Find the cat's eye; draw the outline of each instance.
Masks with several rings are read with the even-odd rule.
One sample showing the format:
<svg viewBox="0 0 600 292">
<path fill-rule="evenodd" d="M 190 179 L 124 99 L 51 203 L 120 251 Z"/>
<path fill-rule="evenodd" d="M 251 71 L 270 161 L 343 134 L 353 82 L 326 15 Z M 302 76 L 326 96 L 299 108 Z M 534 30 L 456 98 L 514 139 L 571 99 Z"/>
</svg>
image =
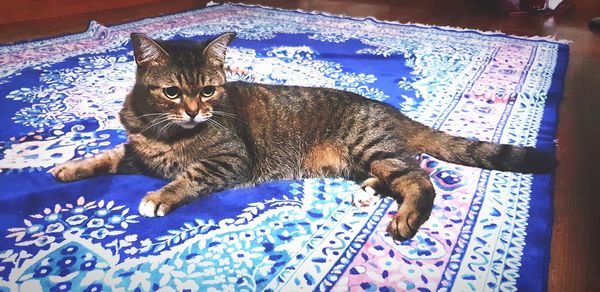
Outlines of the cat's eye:
<svg viewBox="0 0 600 292">
<path fill-rule="evenodd" d="M 163 88 L 163 92 L 165 96 L 171 99 L 175 99 L 179 97 L 181 93 L 181 91 L 179 87 L 175 86 L 170 86 L 172 87 Z"/>
<path fill-rule="evenodd" d="M 202 92 L 201 93 L 203 97 L 209 97 L 213 95 L 215 91 L 215 87 L 213 86 L 206 86 L 202 88 Z"/>
</svg>

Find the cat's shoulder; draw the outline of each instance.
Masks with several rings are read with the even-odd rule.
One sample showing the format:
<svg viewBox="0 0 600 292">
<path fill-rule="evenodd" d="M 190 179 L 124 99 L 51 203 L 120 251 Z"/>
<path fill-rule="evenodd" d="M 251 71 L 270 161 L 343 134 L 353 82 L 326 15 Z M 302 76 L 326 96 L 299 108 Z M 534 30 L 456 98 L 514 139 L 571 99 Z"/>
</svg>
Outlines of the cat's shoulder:
<svg viewBox="0 0 600 292">
<path fill-rule="evenodd" d="M 225 88 L 230 90 L 253 91 L 260 91 L 283 92 L 335 92 L 339 94 L 353 94 L 353 93 L 340 90 L 339 89 L 323 87 L 317 87 L 297 85 L 284 85 L 272 84 L 254 83 L 239 81 L 235 81 L 233 82 L 229 82 L 224 85 Z"/>
</svg>

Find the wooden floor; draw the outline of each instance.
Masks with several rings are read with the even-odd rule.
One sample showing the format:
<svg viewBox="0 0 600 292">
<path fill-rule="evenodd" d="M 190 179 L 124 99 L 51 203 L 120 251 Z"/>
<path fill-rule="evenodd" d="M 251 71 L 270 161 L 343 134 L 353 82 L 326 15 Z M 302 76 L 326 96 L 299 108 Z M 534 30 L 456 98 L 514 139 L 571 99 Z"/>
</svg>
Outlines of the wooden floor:
<svg viewBox="0 0 600 292">
<path fill-rule="evenodd" d="M 386 1 L 376 0 L 311 0 L 283 1 L 272 0 L 268 1 L 239 1 L 293 9 L 317 10 L 360 17 L 373 16 L 380 19 L 470 28 L 525 36 L 550 35 L 573 41 L 571 45 L 570 62 L 566 81 L 565 98 L 561 105 L 558 135 L 558 157 L 560 164 L 556 172 L 554 199 L 555 214 L 549 282 L 549 291 L 600 291 L 600 171 L 594 169 L 600 166 L 600 34 L 588 31 L 587 23 L 590 18 L 600 16 L 600 0 L 574 0 L 575 8 L 565 14 L 553 16 L 529 15 L 502 15 L 475 5 L 479 1 L 455 0 L 442 1 L 430 0 L 411 1 L 405 0 Z M 4 43 L 84 31 L 90 19 L 94 19 L 105 25 L 112 25 L 146 17 L 203 7 L 207 1 L 180 0 L 159 2 L 121 9 L 16 24 L 0 25 L 0 43 Z"/>
</svg>

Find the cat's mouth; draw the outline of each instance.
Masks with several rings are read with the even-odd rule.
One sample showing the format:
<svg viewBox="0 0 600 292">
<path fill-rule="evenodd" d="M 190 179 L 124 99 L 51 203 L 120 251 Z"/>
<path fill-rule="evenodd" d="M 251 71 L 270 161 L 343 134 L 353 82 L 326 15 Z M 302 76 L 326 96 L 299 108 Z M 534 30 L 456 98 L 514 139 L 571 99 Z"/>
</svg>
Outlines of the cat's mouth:
<svg viewBox="0 0 600 292">
<path fill-rule="evenodd" d="M 186 120 L 188 121 L 184 121 L 177 123 L 182 127 L 188 129 L 194 128 L 195 126 L 199 124 L 199 123 L 192 120 Z"/>
<path fill-rule="evenodd" d="M 199 124 L 207 120 L 208 119 L 199 115 L 195 117 L 187 119 L 183 119 L 177 122 L 177 124 L 184 128 L 189 129 L 193 128 Z"/>
</svg>

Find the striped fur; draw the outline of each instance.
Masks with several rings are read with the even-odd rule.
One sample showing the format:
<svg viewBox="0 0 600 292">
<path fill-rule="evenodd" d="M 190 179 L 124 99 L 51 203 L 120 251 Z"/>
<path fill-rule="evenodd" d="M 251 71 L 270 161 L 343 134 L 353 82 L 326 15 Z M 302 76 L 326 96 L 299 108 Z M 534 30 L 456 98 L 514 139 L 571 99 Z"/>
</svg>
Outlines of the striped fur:
<svg viewBox="0 0 600 292">
<path fill-rule="evenodd" d="M 136 84 L 126 100 L 119 117 L 129 133 L 127 143 L 93 158 L 71 162 L 56 167 L 52 172 L 60 181 L 70 181 L 98 175 L 118 173 L 141 173 L 171 179 L 170 183 L 161 189 L 147 194 L 140 204 L 140 213 L 145 216 L 162 216 L 197 197 L 228 188 L 250 185 L 269 180 L 329 176 L 338 176 L 364 181 L 363 187 L 372 187 L 380 193 L 395 198 L 399 203 L 398 212 L 388 227 L 388 232 L 398 240 L 410 239 L 428 218 L 432 209 L 435 192 L 427 174 L 419 166 L 414 157 L 418 153 L 425 152 L 447 161 L 484 168 L 524 172 L 551 172 L 556 164 L 553 156 L 531 148 L 495 144 L 459 138 L 431 129 L 409 119 L 393 107 L 352 93 L 333 89 L 252 84 L 238 82 L 226 83 L 223 67 L 225 49 L 234 36 L 230 33 L 205 43 L 155 41 L 141 34 L 132 35 L 138 70 Z M 172 92 L 180 92 L 177 99 L 168 98 Z M 174 86 L 179 89 L 165 93 L 165 89 Z"/>
</svg>

